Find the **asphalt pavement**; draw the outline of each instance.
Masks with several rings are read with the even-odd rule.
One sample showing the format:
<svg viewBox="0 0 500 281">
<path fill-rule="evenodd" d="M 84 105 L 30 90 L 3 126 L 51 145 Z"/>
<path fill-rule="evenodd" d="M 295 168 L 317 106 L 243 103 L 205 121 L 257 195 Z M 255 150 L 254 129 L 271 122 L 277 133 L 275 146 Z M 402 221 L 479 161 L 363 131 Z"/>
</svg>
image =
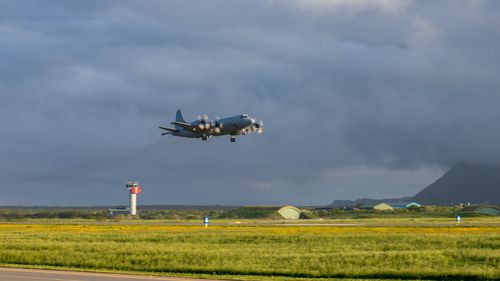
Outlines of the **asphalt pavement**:
<svg viewBox="0 0 500 281">
<path fill-rule="evenodd" d="M 75 281 L 119 281 L 117 280 L 126 281 L 149 281 L 153 280 L 174 281 L 216 281 L 216 280 L 184 278 L 174 277 L 161 277 L 149 276 L 133 275 L 117 274 L 95 273 L 81 272 L 67 271 L 45 270 L 10 268 L 0 268 L 0 281 Z"/>
</svg>

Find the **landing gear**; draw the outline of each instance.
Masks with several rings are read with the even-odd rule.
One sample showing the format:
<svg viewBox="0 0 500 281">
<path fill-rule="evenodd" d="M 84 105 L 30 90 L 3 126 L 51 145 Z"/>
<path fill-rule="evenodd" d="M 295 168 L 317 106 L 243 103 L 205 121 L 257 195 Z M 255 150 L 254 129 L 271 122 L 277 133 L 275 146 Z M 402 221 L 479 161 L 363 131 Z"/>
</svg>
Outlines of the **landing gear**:
<svg viewBox="0 0 500 281">
<path fill-rule="evenodd" d="M 202 136 L 202 140 L 205 141 L 208 139 L 207 136 L 203 135 L 205 136 Z"/>
<path fill-rule="evenodd" d="M 229 141 L 234 143 L 236 140 L 236 138 L 235 137 L 231 137 L 230 139 L 231 140 Z"/>
</svg>

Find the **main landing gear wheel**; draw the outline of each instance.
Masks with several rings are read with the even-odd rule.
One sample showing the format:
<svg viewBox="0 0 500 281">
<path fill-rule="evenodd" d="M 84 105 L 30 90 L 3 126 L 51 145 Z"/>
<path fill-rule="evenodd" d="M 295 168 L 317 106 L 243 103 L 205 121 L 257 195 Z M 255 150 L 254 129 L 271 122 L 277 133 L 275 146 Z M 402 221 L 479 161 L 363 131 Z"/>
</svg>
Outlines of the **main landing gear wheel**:
<svg viewBox="0 0 500 281">
<path fill-rule="evenodd" d="M 237 140 L 233 137 L 231 137 L 230 140 L 230 142 L 234 142 Z"/>
<path fill-rule="evenodd" d="M 202 136 L 202 140 L 205 141 L 208 139 L 207 136 Z"/>
</svg>

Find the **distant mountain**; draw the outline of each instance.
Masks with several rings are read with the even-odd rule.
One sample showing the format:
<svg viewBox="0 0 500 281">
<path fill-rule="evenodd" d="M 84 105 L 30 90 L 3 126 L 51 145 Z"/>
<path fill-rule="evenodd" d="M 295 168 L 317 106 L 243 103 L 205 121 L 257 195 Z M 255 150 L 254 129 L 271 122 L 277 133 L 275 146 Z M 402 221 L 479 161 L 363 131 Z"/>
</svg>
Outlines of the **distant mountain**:
<svg viewBox="0 0 500 281">
<path fill-rule="evenodd" d="M 411 200 L 422 204 L 441 205 L 445 205 L 461 203 L 484 204 L 500 205 L 500 164 L 479 164 L 464 162 L 462 161 L 457 163 L 439 179 L 415 195 Z"/>
<path fill-rule="evenodd" d="M 407 197 L 391 199 L 368 199 L 368 198 L 353 200 L 336 200 L 326 207 L 336 208 L 351 207 L 363 204 L 375 204 L 384 202 L 391 204 L 398 204 L 402 202 L 417 202 L 424 205 L 449 205 L 461 203 L 481 204 L 500 205 L 500 164 L 478 164 L 461 161 L 457 163 L 439 179 L 412 197 Z"/>
</svg>

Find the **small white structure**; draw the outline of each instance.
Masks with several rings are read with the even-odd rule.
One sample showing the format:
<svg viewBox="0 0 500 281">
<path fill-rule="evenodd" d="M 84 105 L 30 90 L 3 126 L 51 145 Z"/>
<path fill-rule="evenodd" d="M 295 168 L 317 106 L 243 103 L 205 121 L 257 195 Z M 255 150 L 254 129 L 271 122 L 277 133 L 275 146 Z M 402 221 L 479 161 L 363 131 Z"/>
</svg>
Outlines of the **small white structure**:
<svg viewBox="0 0 500 281">
<path fill-rule="evenodd" d="M 127 189 L 129 190 L 130 200 L 130 210 L 129 214 L 132 215 L 136 215 L 137 213 L 137 193 L 138 195 L 141 191 L 141 189 L 138 183 L 136 182 L 126 182 L 125 184 Z"/>
<path fill-rule="evenodd" d="M 287 206 L 280 208 L 277 212 L 285 219 L 299 219 L 301 214 L 301 212 L 298 208 L 291 206 Z"/>
<path fill-rule="evenodd" d="M 408 203 L 406 206 L 406 208 L 408 208 L 412 207 L 417 208 L 422 207 L 422 205 L 416 202 L 410 202 L 412 203 Z"/>
</svg>

